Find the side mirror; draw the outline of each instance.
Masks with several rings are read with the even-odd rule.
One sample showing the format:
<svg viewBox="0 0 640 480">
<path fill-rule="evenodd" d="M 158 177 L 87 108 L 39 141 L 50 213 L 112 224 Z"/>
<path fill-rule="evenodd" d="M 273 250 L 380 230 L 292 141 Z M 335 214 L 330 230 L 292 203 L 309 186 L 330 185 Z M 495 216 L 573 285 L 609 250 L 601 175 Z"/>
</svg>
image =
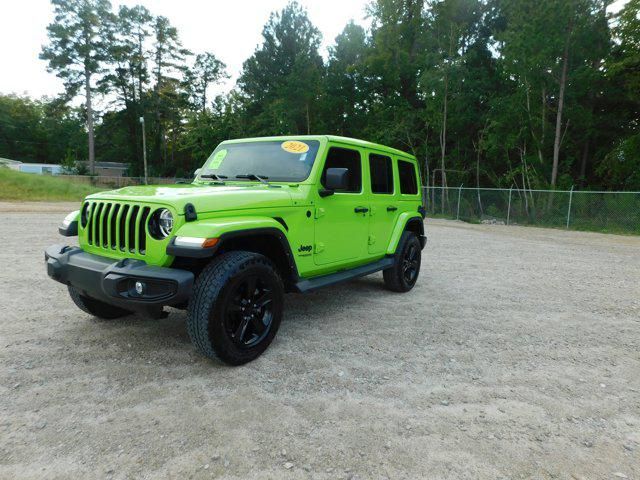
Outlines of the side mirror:
<svg viewBox="0 0 640 480">
<path fill-rule="evenodd" d="M 347 190 L 349 185 L 349 168 L 327 168 L 324 183 L 325 188 L 320 191 L 320 196 L 328 196 L 340 190 Z"/>
<path fill-rule="evenodd" d="M 194 174 L 194 178 L 197 177 L 202 170 L 202 168 L 199 168 L 195 170 Z"/>
</svg>

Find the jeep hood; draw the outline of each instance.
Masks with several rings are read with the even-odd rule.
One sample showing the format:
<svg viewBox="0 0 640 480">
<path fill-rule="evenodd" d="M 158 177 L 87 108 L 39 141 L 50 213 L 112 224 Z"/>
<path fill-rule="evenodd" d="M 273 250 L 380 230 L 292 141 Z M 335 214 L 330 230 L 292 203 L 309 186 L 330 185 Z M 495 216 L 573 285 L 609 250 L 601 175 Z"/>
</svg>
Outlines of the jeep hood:
<svg viewBox="0 0 640 480">
<path fill-rule="evenodd" d="M 88 196 L 87 200 L 105 200 L 173 206 L 178 214 L 183 214 L 185 205 L 189 203 L 193 204 L 198 214 L 219 211 L 261 208 L 287 207 L 293 204 L 289 186 L 256 184 L 247 182 L 247 185 L 205 185 L 187 184 L 127 187 L 115 190 L 102 192 Z"/>
</svg>

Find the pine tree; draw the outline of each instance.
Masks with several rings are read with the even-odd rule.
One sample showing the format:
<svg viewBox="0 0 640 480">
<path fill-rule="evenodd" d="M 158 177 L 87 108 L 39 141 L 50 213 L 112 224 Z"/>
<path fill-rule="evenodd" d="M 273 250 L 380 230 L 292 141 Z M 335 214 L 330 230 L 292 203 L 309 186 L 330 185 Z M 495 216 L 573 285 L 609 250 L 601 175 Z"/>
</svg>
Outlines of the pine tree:
<svg viewBox="0 0 640 480">
<path fill-rule="evenodd" d="M 321 39 L 320 32 L 310 21 L 305 10 L 295 1 L 288 4 L 281 12 L 273 13 L 263 30 L 263 43 L 248 60 L 244 62 L 243 71 L 238 82 L 245 101 L 247 125 L 249 132 L 257 134 L 307 134 L 313 131 L 317 123 L 315 117 L 324 70 L 323 62 L 318 51 Z"/>
<path fill-rule="evenodd" d="M 64 81 L 67 97 L 74 98 L 82 88 L 84 92 L 88 135 L 89 170 L 92 175 L 95 171 L 93 94 L 95 89 L 94 79 L 103 72 L 106 46 L 104 40 L 107 35 L 105 22 L 110 16 L 111 6 L 108 0 L 52 0 L 55 14 L 54 22 L 47 27 L 49 44 L 43 47 L 40 58 L 48 62 L 48 68 Z"/>
</svg>

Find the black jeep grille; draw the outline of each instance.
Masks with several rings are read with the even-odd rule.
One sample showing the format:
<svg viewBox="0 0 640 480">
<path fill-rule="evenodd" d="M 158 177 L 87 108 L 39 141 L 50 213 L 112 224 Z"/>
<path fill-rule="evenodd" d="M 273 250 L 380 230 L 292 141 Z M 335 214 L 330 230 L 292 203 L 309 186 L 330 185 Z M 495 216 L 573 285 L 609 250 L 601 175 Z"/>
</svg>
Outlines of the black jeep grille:
<svg viewBox="0 0 640 480">
<path fill-rule="evenodd" d="M 127 252 L 135 254 L 144 255 L 146 251 L 146 225 L 150 212 L 150 207 L 112 202 L 87 202 L 83 208 L 83 217 L 82 226 L 86 229 L 87 240 L 89 244 L 99 248 L 116 251 Z"/>
</svg>

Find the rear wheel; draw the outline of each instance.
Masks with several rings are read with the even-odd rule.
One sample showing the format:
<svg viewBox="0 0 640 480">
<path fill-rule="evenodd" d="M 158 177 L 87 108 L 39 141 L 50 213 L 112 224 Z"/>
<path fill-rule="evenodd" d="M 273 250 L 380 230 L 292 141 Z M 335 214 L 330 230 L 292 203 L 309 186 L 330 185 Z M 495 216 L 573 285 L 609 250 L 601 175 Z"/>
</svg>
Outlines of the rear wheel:
<svg viewBox="0 0 640 480">
<path fill-rule="evenodd" d="M 98 318 L 108 320 L 123 317 L 131 314 L 132 312 L 100 301 L 81 294 L 75 287 L 69 286 L 68 290 L 71 298 L 78 308 L 85 312 Z"/>
<path fill-rule="evenodd" d="M 390 290 L 398 292 L 407 292 L 411 290 L 415 284 L 419 275 L 421 263 L 421 244 L 414 232 L 406 231 L 402 234 L 395 256 L 395 261 L 394 266 L 383 271 L 383 275 L 385 284 Z"/>
<path fill-rule="evenodd" d="M 201 273 L 197 279 L 188 309 L 188 333 L 193 343 L 201 353 L 210 358 L 218 358 L 224 362 L 233 365 L 240 365 L 253 360 L 263 353 L 276 335 L 283 314 L 284 294 L 283 283 L 272 262 L 262 255 L 244 251 L 232 251 L 215 258 Z"/>
</svg>

